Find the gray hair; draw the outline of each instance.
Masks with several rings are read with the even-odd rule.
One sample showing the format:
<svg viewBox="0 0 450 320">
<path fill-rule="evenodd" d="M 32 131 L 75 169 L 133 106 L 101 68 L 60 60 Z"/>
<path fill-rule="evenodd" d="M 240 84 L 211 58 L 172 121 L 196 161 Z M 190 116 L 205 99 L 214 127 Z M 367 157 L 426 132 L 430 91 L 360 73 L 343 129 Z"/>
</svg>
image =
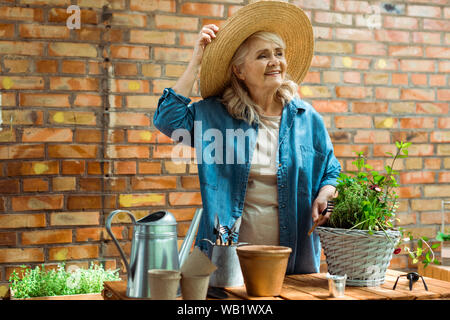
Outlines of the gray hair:
<svg viewBox="0 0 450 320">
<path fill-rule="evenodd" d="M 227 72 L 230 78 L 230 83 L 225 89 L 222 95 L 221 102 L 226 106 L 227 110 L 231 116 L 237 119 L 241 119 L 247 121 L 250 125 L 259 121 L 259 115 L 262 111 L 262 108 L 255 103 L 251 98 L 244 82 L 237 78 L 233 71 L 233 66 L 239 66 L 243 64 L 249 49 L 249 39 L 257 38 L 275 43 L 278 46 L 284 49 L 286 48 L 284 41 L 276 34 L 271 32 L 261 31 L 253 34 L 244 41 L 236 51 L 231 61 Z M 291 80 L 288 74 L 286 76 L 282 84 L 276 92 L 276 96 L 282 103 L 284 105 L 292 100 L 293 98 L 298 96 L 298 86 L 295 82 Z"/>
</svg>

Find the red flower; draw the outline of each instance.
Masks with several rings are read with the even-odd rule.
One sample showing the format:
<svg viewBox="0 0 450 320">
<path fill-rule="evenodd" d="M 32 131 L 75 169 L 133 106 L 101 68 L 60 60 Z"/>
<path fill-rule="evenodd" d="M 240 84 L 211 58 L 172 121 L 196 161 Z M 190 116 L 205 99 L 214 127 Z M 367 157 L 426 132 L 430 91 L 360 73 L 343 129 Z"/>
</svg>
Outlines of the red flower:
<svg viewBox="0 0 450 320">
<path fill-rule="evenodd" d="M 381 188 L 377 185 L 371 185 L 369 188 L 372 190 L 379 192 L 381 192 Z"/>
<path fill-rule="evenodd" d="M 394 254 L 399 254 L 401 252 L 401 248 L 397 248 L 394 250 Z"/>
</svg>

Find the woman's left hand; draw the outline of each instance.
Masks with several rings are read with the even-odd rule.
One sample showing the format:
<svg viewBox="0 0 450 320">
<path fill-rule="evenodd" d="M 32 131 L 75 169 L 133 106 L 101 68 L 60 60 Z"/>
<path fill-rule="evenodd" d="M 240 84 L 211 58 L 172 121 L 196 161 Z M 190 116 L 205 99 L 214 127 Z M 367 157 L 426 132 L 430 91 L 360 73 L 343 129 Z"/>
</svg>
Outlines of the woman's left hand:
<svg viewBox="0 0 450 320">
<path fill-rule="evenodd" d="M 336 188 L 335 187 L 330 185 L 326 185 L 320 189 L 319 193 L 317 197 L 314 201 L 312 207 L 312 215 L 313 223 L 315 223 L 318 219 L 319 221 L 318 225 L 323 225 L 329 218 L 331 214 L 331 212 L 327 212 L 325 216 L 321 216 L 320 214 L 327 206 L 327 202 L 331 199 L 332 199 L 335 193 Z"/>
</svg>

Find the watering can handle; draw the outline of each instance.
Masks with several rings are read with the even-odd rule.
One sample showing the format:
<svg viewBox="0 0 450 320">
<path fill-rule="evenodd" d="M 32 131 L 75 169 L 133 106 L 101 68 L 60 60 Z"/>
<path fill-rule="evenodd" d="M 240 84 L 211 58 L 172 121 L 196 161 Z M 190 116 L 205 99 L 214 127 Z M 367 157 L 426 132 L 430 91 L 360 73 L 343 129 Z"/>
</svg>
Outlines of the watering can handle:
<svg viewBox="0 0 450 320">
<path fill-rule="evenodd" d="M 112 212 L 111 212 L 107 218 L 106 220 L 105 227 L 108 233 L 111 237 L 119 251 L 120 255 L 124 262 L 127 270 L 127 274 L 130 275 L 130 267 L 126 257 L 118 241 L 111 231 L 111 222 L 115 215 L 119 213 L 127 213 L 130 217 L 133 223 L 133 225 L 136 224 L 136 220 L 134 216 L 130 211 L 124 210 L 116 210 Z"/>
</svg>

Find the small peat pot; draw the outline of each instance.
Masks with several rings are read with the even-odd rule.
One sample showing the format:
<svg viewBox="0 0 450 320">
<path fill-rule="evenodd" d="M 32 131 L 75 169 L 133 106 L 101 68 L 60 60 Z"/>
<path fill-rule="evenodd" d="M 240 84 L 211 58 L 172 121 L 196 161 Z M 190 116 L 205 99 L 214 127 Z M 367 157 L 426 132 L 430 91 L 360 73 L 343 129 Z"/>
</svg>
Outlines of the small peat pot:
<svg viewBox="0 0 450 320">
<path fill-rule="evenodd" d="M 238 256 L 248 296 L 277 296 L 280 294 L 286 271 L 289 257 L 292 251 L 292 248 L 281 246 L 255 245 L 240 246 L 236 249 Z"/>
</svg>

